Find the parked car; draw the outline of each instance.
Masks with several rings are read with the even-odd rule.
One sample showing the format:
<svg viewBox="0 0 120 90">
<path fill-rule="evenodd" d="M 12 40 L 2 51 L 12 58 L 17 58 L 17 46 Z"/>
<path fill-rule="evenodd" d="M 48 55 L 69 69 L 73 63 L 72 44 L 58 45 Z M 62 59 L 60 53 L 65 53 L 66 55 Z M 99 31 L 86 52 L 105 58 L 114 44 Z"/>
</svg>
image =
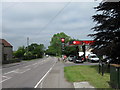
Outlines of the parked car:
<svg viewBox="0 0 120 90">
<path fill-rule="evenodd" d="M 98 62 L 99 60 L 99 59 L 96 54 L 89 54 L 87 59 L 88 59 L 89 62 Z"/>
<path fill-rule="evenodd" d="M 47 57 L 49 57 L 49 55 L 44 55 Z"/>
<path fill-rule="evenodd" d="M 79 56 L 75 59 L 74 60 L 73 62 L 76 63 L 83 63 L 84 61 L 84 60 L 83 56 Z"/>
<path fill-rule="evenodd" d="M 68 55 L 68 60 L 71 61 L 75 60 L 75 57 L 77 56 L 71 55 L 69 57 Z"/>
</svg>

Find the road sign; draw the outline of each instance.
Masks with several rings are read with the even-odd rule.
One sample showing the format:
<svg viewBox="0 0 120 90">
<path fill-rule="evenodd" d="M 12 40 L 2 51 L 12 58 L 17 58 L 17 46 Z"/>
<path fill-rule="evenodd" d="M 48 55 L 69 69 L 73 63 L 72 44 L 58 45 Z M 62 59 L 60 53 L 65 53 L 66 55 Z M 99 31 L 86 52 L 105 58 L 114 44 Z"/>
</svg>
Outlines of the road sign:
<svg viewBox="0 0 120 90">
<path fill-rule="evenodd" d="M 91 44 L 95 41 L 71 41 L 70 40 L 69 45 L 84 45 L 82 44 L 89 45 Z"/>
</svg>

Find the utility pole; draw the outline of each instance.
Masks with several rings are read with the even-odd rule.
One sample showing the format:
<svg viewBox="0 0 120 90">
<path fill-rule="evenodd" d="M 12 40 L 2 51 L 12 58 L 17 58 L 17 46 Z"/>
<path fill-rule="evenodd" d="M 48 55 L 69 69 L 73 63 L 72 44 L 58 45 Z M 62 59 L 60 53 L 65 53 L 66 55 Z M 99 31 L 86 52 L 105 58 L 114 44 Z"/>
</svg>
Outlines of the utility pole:
<svg viewBox="0 0 120 90">
<path fill-rule="evenodd" d="M 29 37 L 27 37 L 27 53 L 28 51 L 29 41 Z"/>
<path fill-rule="evenodd" d="M 27 37 L 27 59 L 29 59 L 28 53 L 29 49 L 28 50 L 29 42 L 29 37 Z"/>
<path fill-rule="evenodd" d="M 27 47 L 29 44 L 29 37 L 27 37 Z"/>
</svg>

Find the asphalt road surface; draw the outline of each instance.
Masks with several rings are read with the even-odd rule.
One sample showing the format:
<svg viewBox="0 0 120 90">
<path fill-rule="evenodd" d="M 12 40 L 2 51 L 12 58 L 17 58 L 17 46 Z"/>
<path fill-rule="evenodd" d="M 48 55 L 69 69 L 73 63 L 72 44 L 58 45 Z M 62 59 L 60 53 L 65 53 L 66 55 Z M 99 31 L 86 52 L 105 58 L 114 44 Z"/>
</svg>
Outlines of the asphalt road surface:
<svg viewBox="0 0 120 90">
<path fill-rule="evenodd" d="M 2 76 L 1 74 L 2 80 L 1 79 L 0 84 L 2 84 L 2 88 L 74 88 L 73 84 L 69 82 L 68 83 L 64 77 L 64 66 L 82 65 L 98 65 L 98 63 L 91 63 L 87 62 L 81 63 L 74 64 L 76 63 L 70 62 L 68 61 L 63 63 L 63 62 L 60 61 L 60 63 L 56 57 L 47 57 L 49 58 L 38 59 L 30 61 L 23 61 L 19 63 L 4 65 L 3 64 L 2 72 Z"/>
<path fill-rule="evenodd" d="M 19 65 L 8 67 L 10 66 L 3 66 L 2 73 L 3 71 L 2 76 L 2 81 L 0 81 L 1 84 L 2 82 L 2 88 L 39 88 L 39 86 L 42 81 L 52 69 L 56 63 L 57 59 L 58 58 L 52 57 L 48 57 L 50 58 L 45 58 L 32 61 L 26 62 L 22 62 L 17 64 Z"/>
</svg>

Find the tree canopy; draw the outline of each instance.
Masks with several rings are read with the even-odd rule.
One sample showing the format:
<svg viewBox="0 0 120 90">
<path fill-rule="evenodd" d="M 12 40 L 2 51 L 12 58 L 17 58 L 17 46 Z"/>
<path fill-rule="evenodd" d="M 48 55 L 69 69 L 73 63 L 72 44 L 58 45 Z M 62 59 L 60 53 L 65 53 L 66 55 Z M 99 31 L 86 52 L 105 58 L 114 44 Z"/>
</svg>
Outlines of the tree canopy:
<svg viewBox="0 0 120 90">
<path fill-rule="evenodd" d="M 22 46 L 18 48 L 18 50 L 13 53 L 15 57 L 20 58 L 22 59 L 24 56 L 25 51 L 26 51 L 24 46 Z"/>
<path fill-rule="evenodd" d="M 91 29 L 97 33 L 94 34 L 92 34 L 88 35 L 94 37 L 95 42 L 93 46 L 96 50 L 100 51 L 101 55 L 106 55 L 114 61 L 114 63 L 120 63 L 120 52 L 119 54 L 120 48 L 120 1 L 118 2 L 106 2 L 104 1 L 100 3 L 99 6 L 95 7 L 96 11 L 101 13 L 92 16 L 93 19 L 96 23 L 95 27 L 94 27 Z"/>
<path fill-rule="evenodd" d="M 71 54 L 75 54 L 76 50 L 75 46 L 70 46 L 72 47 L 66 46 L 65 45 L 65 49 L 63 53 L 62 51 L 62 47 L 61 38 L 65 38 L 65 44 L 66 44 L 70 41 L 74 39 L 71 39 L 71 37 L 67 35 L 63 32 L 55 34 L 54 34 L 52 38 L 51 37 L 50 46 L 49 45 L 47 51 L 46 49 L 46 54 L 57 56 L 61 56 L 63 54 L 67 55 L 67 56 Z"/>
<path fill-rule="evenodd" d="M 17 51 L 14 52 L 14 55 L 16 58 L 27 59 L 42 58 L 44 54 L 44 50 L 45 48 L 43 44 L 39 44 L 33 43 L 27 47 L 21 46 L 23 47 L 19 47 Z"/>
</svg>

